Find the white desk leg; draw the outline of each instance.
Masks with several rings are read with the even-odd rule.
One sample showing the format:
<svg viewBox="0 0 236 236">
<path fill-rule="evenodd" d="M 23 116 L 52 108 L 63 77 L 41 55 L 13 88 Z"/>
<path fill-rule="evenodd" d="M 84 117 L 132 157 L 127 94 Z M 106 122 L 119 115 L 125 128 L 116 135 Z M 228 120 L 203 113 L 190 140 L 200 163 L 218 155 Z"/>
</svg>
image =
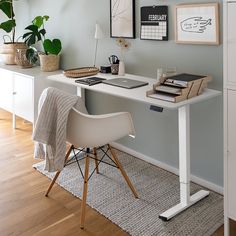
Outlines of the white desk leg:
<svg viewBox="0 0 236 236">
<path fill-rule="evenodd" d="M 230 225 L 229 218 L 226 216 L 224 216 L 224 236 L 230 236 Z"/>
<path fill-rule="evenodd" d="M 85 90 L 83 88 L 79 87 L 77 87 L 77 96 L 81 97 L 85 102 Z"/>
<path fill-rule="evenodd" d="M 173 217 L 186 209 L 200 200 L 209 195 L 209 191 L 201 190 L 190 197 L 190 116 L 190 109 L 189 105 L 186 105 L 178 109 L 179 137 L 179 170 L 180 192 L 180 203 L 169 209 L 160 215 L 159 218 L 166 221 L 170 220 Z"/>
<path fill-rule="evenodd" d="M 16 92 L 13 92 L 12 107 L 13 112 L 12 113 L 12 123 L 13 129 L 16 129 L 16 122 L 15 107 L 15 98 Z"/>
</svg>

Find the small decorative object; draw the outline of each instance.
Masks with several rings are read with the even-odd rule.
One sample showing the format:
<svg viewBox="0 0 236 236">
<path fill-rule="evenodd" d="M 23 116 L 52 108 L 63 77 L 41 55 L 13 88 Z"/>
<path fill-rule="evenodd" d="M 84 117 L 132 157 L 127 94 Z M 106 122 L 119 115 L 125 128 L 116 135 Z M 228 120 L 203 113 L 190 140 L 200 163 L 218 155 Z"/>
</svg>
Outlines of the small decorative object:
<svg viewBox="0 0 236 236">
<path fill-rule="evenodd" d="M 116 75 L 118 75 L 119 69 L 119 64 L 111 64 L 111 74 Z"/>
<path fill-rule="evenodd" d="M 131 38 L 135 38 L 135 0 L 110 0 L 110 33 L 111 37 L 120 37 Z"/>
<path fill-rule="evenodd" d="M 141 7 L 141 30 L 140 39 L 148 40 L 152 40 L 167 41 L 168 39 L 168 6 L 151 6 L 149 7 Z"/>
<path fill-rule="evenodd" d="M 46 16 L 37 16 L 32 22 L 32 24 L 25 28 L 29 31 L 27 32 L 23 35 L 25 42 L 30 48 L 26 51 L 27 59 L 32 60 L 30 59 L 35 58 L 35 53 L 36 49 L 31 46 L 35 44 L 35 43 L 41 41 L 43 46 L 44 52 L 40 52 L 39 54 L 41 69 L 43 71 L 54 71 L 59 69 L 59 63 L 60 57 L 59 53 L 60 53 L 62 48 L 60 39 L 55 39 L 51 40 L 45 38 L 46 31 L 44 27 L 45 21 L 48 21 L 49 17 L 49 16 L 44 15 Z"/>
<path fill-rule="evenodd" d="M 117 40 L 117 44 L 120 48 L 120 59 L 121 57 L 119 64 L 119 70 L 118 75 L 122 76 L 125 75 L 125 71 L 124 56 L 124 51 L 129 49 L 130 47 L 130 43 L 123 38 L 118 38 Z"/>
<path fill-rule="evenodd" d="M 63 73 L 66 77 L 71 78 L 77 78 L 89 76 L 96 75 L 99 71 L 99 69 L 95 67 L 83 67 L 79 68 L 76 68 L 64 70 Z"/>
<path fill-rule="evenodd" d="M 113 75 L 117 75 L 119 70 L 119 62 L 120 62 L 117 56 L 116 55 L 112 55 L 108 58 L 111 65 L 111 72 Z"/>
<path fill-rule="evenodd" d="M 163 75 L 163 69 L 161 68 L 157 68 L 157 81 L 159 81 Z"/>
<path fill-rule="evenodd" d="M 103 65 L 105 66 L 100 66 L 100 72 L 103 73 L 111 73 L 111 66 L 109 65 L 110 66 Z"/>
<path fill-rule="evenodd" d="M 196 4 L 176 5 L 176 14 L 175 18 L 176 22 L 176 43 L 196 44 L 200 44 L 219 45 L 219 3 L 203 3 L 201 4 Z"/>
<path fill-rule="evenodd" d="M 1 47 L 0 52 L 2 57 L 5 64 L 7 64 L 11 65 L 16 64 L 15 59 L 16 53 L 16 49 L 19 48 L 26 48 L 26 45 L 22 42 L 16 42 L 15 37 L 15 31 L 16 23 L 14 11 L 13 6 L 13 0 L 0 0 L 0 9 L 5 15 L 8 19 L 0 24 L 0 29 L 4 30 L 7 33 L 11 33 L 12 35 L 11 36 L 7 35 L 3 36 L 4 42 L 4 43 Z M 8 41 L 10 42 L 6 42 L 5 37 L 6 36 L 8 36 L 10 40 Z"/>
</svg>

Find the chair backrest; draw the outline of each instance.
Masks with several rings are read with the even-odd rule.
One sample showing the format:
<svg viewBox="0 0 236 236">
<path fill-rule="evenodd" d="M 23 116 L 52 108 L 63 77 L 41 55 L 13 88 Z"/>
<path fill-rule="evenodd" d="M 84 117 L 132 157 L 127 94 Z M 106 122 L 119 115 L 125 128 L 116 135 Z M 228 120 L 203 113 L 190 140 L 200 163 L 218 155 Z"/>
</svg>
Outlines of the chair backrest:
<svg viewBox="0 0 236 236">
<path fill-rule="evenodd" d="M 67 125 L 67 141 L 69 142 L 77 147 L 85 147 L 83 148 L 91 147 L 95 147 L 102 146 L 106 144 L 119 139 L 127 135 L 134 136 L 135 131 L 130 113 L 126 112 L 113 113 L 109 114 L 99 115 L 91 115 L 85 114 L 79 111 L 74 108 L 73 107 L 69 114 Z"/>
</svg>

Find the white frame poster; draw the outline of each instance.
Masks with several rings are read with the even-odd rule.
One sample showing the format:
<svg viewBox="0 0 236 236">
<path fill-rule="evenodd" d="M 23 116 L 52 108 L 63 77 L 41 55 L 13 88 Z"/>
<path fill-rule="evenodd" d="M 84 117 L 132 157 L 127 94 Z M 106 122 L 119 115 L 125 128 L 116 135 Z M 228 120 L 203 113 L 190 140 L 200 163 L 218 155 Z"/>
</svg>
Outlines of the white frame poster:
<svg viewBox="0 0 236 236">
<path fill-rule="evenodd" d="M 110 36 L 116 38 L 120 37 L 129 38 L 135 38 L 135 0 L 110 0 Z"/>
<path fill-rule="evenodd" d="M 195 44 L 204 44 L 219 45 L 219 3 L 205 3 L 203 4 L 189 4 L 177 5 L 175 9 L 175 19 L 176 23 L 175 30 L 176 43 Z"/>
</svg>

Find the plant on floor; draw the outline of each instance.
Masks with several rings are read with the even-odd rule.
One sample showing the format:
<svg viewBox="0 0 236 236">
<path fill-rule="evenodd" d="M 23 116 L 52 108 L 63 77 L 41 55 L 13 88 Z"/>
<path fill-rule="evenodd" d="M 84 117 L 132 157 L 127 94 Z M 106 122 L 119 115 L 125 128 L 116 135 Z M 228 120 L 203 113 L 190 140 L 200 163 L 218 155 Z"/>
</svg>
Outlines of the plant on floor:
<svg viewBox="0 0 236 236">
<path fill-rule="evenodd" d="M 29 60 L 31 60 L 35 61 L 37 53 L 37 50 L 32 46 L 34 45 L 38 42 L 42 42 L 42 46 L 44 50 L 44 52 L 39 52 L 39 56 L 44 55 L 51 55 L 58 56 L 62 49 L 61 42 L 59 39 L 55 39 L 51 40 L 50 39 L 46 39 L 45 34 L 46 36 L 45 23 L 47 20 L 48 22 L 49 16 L 45 15 L 46 16 L 38 16 L 34 18 L 31 25 L 30 25 L 25 28 L 27 31 L 23 36 L 23 40 L 24 38 L 25 42 L 29 48 L 27 51 L 26 55 Z M 44 56 L 40 57 L 41 58 Z"/>
</svg>

